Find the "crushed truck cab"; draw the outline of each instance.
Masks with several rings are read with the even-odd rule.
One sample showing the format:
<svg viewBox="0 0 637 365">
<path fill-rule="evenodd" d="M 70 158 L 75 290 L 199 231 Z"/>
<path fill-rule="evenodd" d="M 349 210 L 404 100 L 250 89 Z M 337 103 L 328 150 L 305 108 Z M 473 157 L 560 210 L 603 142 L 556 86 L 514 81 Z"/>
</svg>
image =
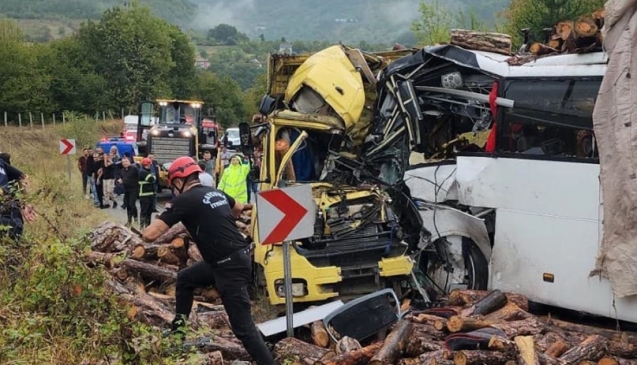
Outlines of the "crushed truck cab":
<svg viewBox="0 0 637 365">
<path fill-rule="evenodd" d="M 360 296 L 389 286 L 400 292 L 401 283 L 408 279 L 415 265 L 410 253 L 417 246 L 421 225 L 415 224 L 416 233 L 404 230 L 405 208 L 406 202 L 396 201 L 397 196 L 374 184 L 362 186 L 351 174 L 344 174 L 339 167 L 342 163 L 355 164 L 356 149 L 363 142 L 371 121 L 370 108 L 374 101 L 375 73 L 395 59 L 405 55 L 409 51 L 372 54 L 341 46 L 333 46 L 310 56 L 272 55 L 269 64 L 268 95 L 263 99 L 261 114 L 268 116 L 255 134 L 262 141 L 263 157 L 260 173 L 260 191 L 304 184 L 311 184 L 317 213 L 313 236 L 292 243 L 291 251 L 293 294 L 294 302 L 315 302 L 337 297 Z M 285 303 L 282 244 L 259 245 L 257 208 L 253 212 L 253 238 L 257 244 L 254 255 L 259 283 L 266 288 L 270 303 L 276 305 Z M 362 165 L 359 173 L 366 175 Z"/>
</svg>

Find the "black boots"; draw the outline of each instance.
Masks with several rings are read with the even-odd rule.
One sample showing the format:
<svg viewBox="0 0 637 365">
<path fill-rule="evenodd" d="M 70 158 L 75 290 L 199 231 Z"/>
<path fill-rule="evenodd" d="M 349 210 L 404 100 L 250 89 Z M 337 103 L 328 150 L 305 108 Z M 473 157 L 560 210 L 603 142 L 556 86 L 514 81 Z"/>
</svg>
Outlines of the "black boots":
<svg viewBox="0 0 637 365">
<path fill-rule="evenodd" d="M 174 336 L 182 341 L 185 339 L 185 332 L 186 320 L 187 318 L 183 315 L 177 314 L 173 320 L 171 324 L 171 328 L 163 332 L 163 337 L 169 337 Z"/>
</svg>

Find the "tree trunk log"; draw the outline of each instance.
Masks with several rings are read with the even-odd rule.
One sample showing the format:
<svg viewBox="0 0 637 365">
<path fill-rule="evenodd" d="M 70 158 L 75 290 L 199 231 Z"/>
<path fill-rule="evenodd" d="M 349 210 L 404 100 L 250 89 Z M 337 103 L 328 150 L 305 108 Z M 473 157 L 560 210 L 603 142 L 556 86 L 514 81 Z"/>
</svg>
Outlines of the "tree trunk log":
<svg viewBox="0 0 637 365">
<path fill-rule="evenodd" d="M 131 251 L 130 257 L 134 259 L 141 260 L 155 260 L 159 257 L 157 255 L 160 248 L 167 245 L 149 244 L 145 243 L 143 244 L 139 244 L 135 246 Z"/>
<path fill-rule="evenodd" d="M 111 269 L 115 267 L 117 262 L 123 257 L 116 253 L 105 253 L 94 251 L 92 251 L 87 254 L 87 258 L 88 262 L 94 265 L 98 265 L 99 264 L 104 265 L 107 269 Z"/>
<path fill-rule="evenodd" d="M 461 332 L 467 332 L 476 330 L 488 327 L 495 324 L 499 324 L 503 323 L 502 321 L 468 317 L 452 316 L 447 322 L 447 327 L 448 331 L 452 333 Z"/>
<path fill-rule="evenodd" d="M 133 247 L 138 244 L 142 244 L 144 242 L 138 236 L 123 226 L 107 221 L 101 224 L 88 234 L 88 238 L 90 242 L 90 246 L 93 251 L 104 252 L 118 252 L 124 250 L 129 246 Z"/>
<path fill-rule="evenodd" d="M 626 342 L 635 345 L 637 344 L 637 333 L 624 331 L 617 331 L 584 325 L 553 319 L 549 319 L 545 322 L 567 332 L 576 332 L 588 335 L 592 335 L 593 334 L 601 336 L 613 341 Z"/>
<path fill-rule="evenodd" d="M 428 337 L 416 336 L 411 335 L 409 339 L 405 351 L 408 356 L 416 357 L 424 353 L 441 350 L 444 348 L 444 344 L 441 344 L 440 342 Z"/>
<path fill-rule="evenodd" d="M 479 350 L 472 350 L 470 351 L 459 351 L 454 353 L 453 359 L 455 365 L 481 365 L 485 364 L 494 365 L 504 365 L 510 358 L 506 354 L 499 352 Z"/>
<path fill-rule="evenodd" d="M 316 346 L 325 347 L 329 346 L 330 342 L 330 337 L 327 333 L 327 329 L 325 329 L 325 324 L 323 324 L 323 321 L 314 321 L 310 326 L 310 332 L 312 335 L 312 340 Z"/>
<path fill-rule="evenodd" d="M 203 261 L 202 255 L 201 254 L 196 244 L 193 244 L 192 241 L 189 245 L 187 252 L 188 253 L 188 257 L 195 262 Z"/>
<path fill-rule="evenodd" d="M 449 294 L 448 305 L 453 306 L 461 306 L 472 305 L 485 297 L 489 294 L 489 291 L 483 290 L 464 290 L 456 289 Z M 514 293 L 505 293 L 508 302 L 516 305 L 521 309 L 528 312 L 529 302 L 527 297 L 523 295 Z"/>
<path fill-rule="evenodd" d="M 198 315 L 199 324 L 204 325 L 206 329 L 230 329 L 230 323 L 227 315 L 225 311 L 210 311 L 206 312 L 199 312 Z"/>
<path fill-rule="evenodd" d="M 541 333 L 545 328 L 544 324 L 540 322 L 535 318 L 531 318 L 523 320 L 506 322 L 497 324 L 493 324 L 491 327 L 504 331 L 508 339 L 511 339 L 517 336 L 524 336 L 535 335 Z"/>
<path fill-rule="evenodd" d="M 164 245 L 157 250 L 157 255 L 160 261 L 168 264 L 177 266 L 181 266 L 182 261 L 178 255 L 174 251 L 171 245 Z M 185 267 L 185 259 L 183 264 Z"/>
<path fill-rule="evenodd" d="M 444 355 L 444 350 L 440 349 L 435 351 L 422 353 L 416 357 L 412 358 L 405 358 L 398 361 L 398 365 L 423 365 L 430 364 L 430 361 L 448 361 L 443 359 Z"/>
<path fill-rule="evenodd" d="M 170 243 L 181 234 L 188 234 L 188 233 L 184 225 L 181 222 L 174 225 L 161 235 L 155 241 L 156 244 L 168 244 Z"/>
<path fill-rule="evenodd" d="M 518 360 L 518 364 L 523 365 L 539 365 L 539 360 L 535 350 L 534 341 L 532 336 L 519 336 L 514 338 L 514 342 L 516 343 L 519 353 Z"/>
<path fill-rule="evenodd" d="M 118 298 L 134 306 L 137 309 L 130 311 L 131 317 L 138 318 L 147 324 L 163 327 L 164 326 L 171 323 L 174 318 L 172 311 L 149 295 L 147 294 L 138 293 L 134 294 L 120 294 Z"/>
<path fill-rule="evenodd" d="M 405 350 L 409 337 L 412 332 L 412 325 L 410 321 L 402 320 L 396 324 L 380 349 L 372 359 L 370 360 L 369 365 L 390 365 L 396 362 Z"/>
<path fill-rule="evenodd" d="M 292 337 L 288 337 L 278 342 L 274 347 L 274 353 L 277 360 L 282 363 L 286 361 L 296 361 L 295 358 L 300 359 L 300 364 L 307 364 L 311 365 L 322 359 L 332 358 L 336 355 L 333 351 L 311 344 L 304 342 Z"/>
<path fill-rule="evenodd" d="M 544 353 L 548 356 L 555 358 L 558 358 L 564 354 L 570 347 L 567 343 L 561 340 L 558 340 L 552 344 Z"/>
<path fill-rule="evenodd" d="M 339 340 L 335 347 L 336 351 L 336 355 L 339 355 L 353 351 L 361 349 L 362 347 L 358 341 L 350 337 L 346 336 Z M 321 347 L 325 347 L 327 346 L 323 346 Z"/>
<path fill-rule="evenodd" d="M 447 319 L 433 315 L 429 314 L 422 313 L 415 316 L 408 317 L 410 320 L 416 323 L 423 324 L 427 324 L 433 326 L 436 330 L 441 331 L 445 329 L 447 325 Z"/>
<path fill-rule="evenodd" d="M 617 341 L 610 341 L 608 347 L 608 353 L 613 356 L 629 359 L 637 359 L 637 346 L 629 343 Z"/>
<path fill-rule="evenodd" d="M 506 34 L 481 32 L 457 29 L 451 29 L 451 35 L 450 44 L 473 50 L 492 52 L 507 55 L 511 54 L 512 41 L 510 36 Z"/>
<path fill-rule="evenodd" d="M 438 330 L 431 325 L 426 324 L 412 323 L 412 332 L 410 337 L 424 337 L 428 338 L 430 337 L 435 340 L 444 341 L 448 334 L 445 327 L 442 332 Z"/>
<path fill-rule="evenodd" d="M 533 42 L 529 47 L 529 52 L 535 55 L 545 55 L 549 54 L 558 53 L 558 49 L 553 48 L 548 45 L 543 44 L 539 42 Z"/>
<path fill-rule="evenodd" d="M 370 360 L 381 347 L 382 347 L 383 343 L 379 342 L 368 346 L 351 352 L 338 355 L 330 359 L 316 361 L 313 365 L 364 365 L 368 364 Z"/>
<path fill-rule="evenodd" d="M 599 29 L 594 19 L 583 17 L 574 22 L 574 32 L 580 37 L 594 37 L 598 33 Z"/>
<path fill-rule="evenodd" d="M 471 307 L 463 309 L 461 313 L 462 316 L 481 315 L 486 315 L 504 307 L 507 303 L 507 298 L 505 294 L 499 290 L 494 290 L 474 304 Z"/>
<path fill-rule="evenodd" d="M 559 359 L 567 363 L 572 364 L 585 360 L 597 361 L 604 355 L 604 351 L 607 345 L 608 341 L 606 338 L 598 335 L 591 335 L 580 344 L 565 352 Z"/>
<path fill-rule="evenodd" d="M 155 265 L 130 259 L 126 259 L 121 263 L 121 267 L 125 269 L 130 274 L 132 273 L 140 275 L 145 281 L 158 281 L 163 284 L 166 283 L 171 283 L 175 281 L 177 275 L 175 271 L 162 268 Z"/>
<path fill-rule="evenodd" d="M 483 317 L 489 320 L 511 321 L 525 319 L 532 317 L 532 315 L 524 310 L 514 303 L 508 302 L 505 306 Z"/>
<path fill-rule="evenodd" d="M 198 346 L 199 350 L 206 353 L 218 351 L 222 353 L 224 360 L 229 361 L 235 360 L 248 361 L 252 360 L 250 356 L 245 349 L 241 344 L 227 339 L 221 336 L 215 336 L 214 341 L 207 341 Z"/>
<path fill-rule="evenodd" d="M 562 22 L 558 22 L 555 28 L 555 33 L 560 36 L 563 41 L 565 41 L 571 36 L 573 32 L 574 22 L 570 21 L 564 21 Z"/>
</svg>

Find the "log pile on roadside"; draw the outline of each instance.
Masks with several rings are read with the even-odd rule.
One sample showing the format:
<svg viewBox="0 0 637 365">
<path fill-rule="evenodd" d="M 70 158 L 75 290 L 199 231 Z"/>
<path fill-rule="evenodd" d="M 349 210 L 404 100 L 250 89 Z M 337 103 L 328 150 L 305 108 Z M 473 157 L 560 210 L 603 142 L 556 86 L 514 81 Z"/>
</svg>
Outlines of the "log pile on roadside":
<svg viewBox="0 0 637 365">
<path fill-rule="evenodd" d="M 87 261 L 90 266 L 107 270 L 112 278 L 106 283 L 111 291 L 115 293 L 127 311 L 128 318 L 161 328 L 167 328 L 174 318 L 175 296 L 175 285 L 178 271 L 202 260 L 201 254 L 181 223 L 173 226 L 152 244 L 146 243 L 135 233 L 123 226 L 110 222 L 104 222 L 93 230 L 88 236 L 91 249 L 86 256 Z M 195 299 L 188 325 L 193 329 L 202 328 L 214 330 L 214 338 L 198 346 L 203 353 L 193 360 L 195 364 L 223 365 L 225 360 L 251 360 L 238 339 L 231 332 L 228 318 L 214 288 L 200 288 L 195 291 Z M 237 226 L 245 233 L 250 227 L 249 211 L 237 221 Z"/>
<path fill-rule="evenodd" d="M 531 55 L 522 54 L 509 58 L 508 63 L 512 65 L 520 65 L 538 58 L 539 57 L 566 53 L 571 54 L 578 54 L 602 51 L 603 37 L 601 31 L 604 25 L 605 11 L 601 9 L 589 15 L 582 16 L 575 20 L 566 20 L 558 22 L 554 27 L 544 29 L 544 35 L 543 39 L 528 43 L 524 52 Z"/>
<path fill-rule="evenodd" d="M 289 361 L 305 365 L 386 365 L 390 364 L 409 365 L 565 365 L 569 364 L 582 365 L 596 364 L 603 365 L 618 365 L 637 364 L 637 334 L 609 330 L 536 317 L 528 312 L 528 301 L 524 296 L 508 293 L 464 290 L 451 292 L 446 307 L 418 312 L 414 311 L 392 326 L 387 337 L 381 340 L 375 338 L 362 343 L 345 336 L 336 343 L 318 343 L 313 329 L 312 344 L 290 338 L 280 341 L 275 347 L 275 354 L 280 361 Z"/>
<path fill-rule="evenodd" d="M 576 364 L 620 365 L 637 364 L 637 334 L 615 331 L 536 317 L 528 312 L 528 300 L 524 296 L 497 291 L 489 292 L 483 291 L 457 290 L 450 294 L 444 306 L 424 311 L 412 311 L 390 328 L 385 338 L 376 337 L 360 342 L 345 335 L 334 343 L 320 320 L 298 331 L 303 339 L 287 338 L 277 342 L 274 348 L 275 355 L 280 362 L 304 365 L 453 365 L 475 365 L 479 364 L 502 365 L 559 365 Z M 125 227 L 106 221 L 89 235 L 92 251 L 87 254 L 88 264 L 107 269 L 113 278 L 107 284 L 127 308 L 129 317 L 156 327 L 166 328 L 173 319 L 175 282 L 178 270 L 201 260 L 201 255 L 181 224 L 174 226 L 153 244 L 144 243 L 137 235 Z M 227 316 L 214 289 L 205 288 L 197 291 L 193 310 L 189 323 L 190 327 L 214 330 L 214 336 L 196 345 L 201 354 L 198 364 L 222 365 L 224 361 L 251 360 L 244 348 L 231 332 Z"/>
</svg>

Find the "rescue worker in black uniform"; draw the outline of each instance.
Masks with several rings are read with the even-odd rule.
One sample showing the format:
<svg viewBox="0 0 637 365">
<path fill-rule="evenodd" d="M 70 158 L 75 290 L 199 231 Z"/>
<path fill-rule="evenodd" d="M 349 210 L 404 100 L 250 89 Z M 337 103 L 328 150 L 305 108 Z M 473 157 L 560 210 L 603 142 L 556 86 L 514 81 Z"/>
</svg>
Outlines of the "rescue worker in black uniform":
<svg viewBox="0 0 637 365">
<path fill-rule="evenodd" d="M 29 204 L 24 204 L 19 201 L 18 191 L 23 195 L 29 183 L 27 176 L 19 170 L 2 159 L 0 159 L 0 227 L 5 228 L 0 230 L 0 238 L 7 237 L 17 241 L 22 236 L 24 228 L 24 221 L 31 222 L 37 217 L 34 208 Z"/>
<path fill-rule="evenodd" d="M 192 157 L 179 157 L 171 164 L 169 170 L 169 183 L 174 189 L 175 195 L 169 208 L 155 219 L 142 233 L 144 241 L 152 242 L 173 225 L 182 222 L 198 246 L 204 260 L 178 272 L 176 287 L 176 316 L 172 323 L 171 330 L 177 333 L 188 318 L 193 304 L 193 291 L 199 287 L 214 286 L 220 295 L 234 334 L 240 340 L 247 351 L 258 365 L 272 365 L 277 364 L 253 322 L 248 287 L 251 280 L 252 262 L 250 252 L 253 246 L 246 241 L 236 227 L 235 220 L 245 208 L 244 204 L 236 201 L 221 191 L 201 185 L 198 175 L 203 171 Z"/>
</svg>

